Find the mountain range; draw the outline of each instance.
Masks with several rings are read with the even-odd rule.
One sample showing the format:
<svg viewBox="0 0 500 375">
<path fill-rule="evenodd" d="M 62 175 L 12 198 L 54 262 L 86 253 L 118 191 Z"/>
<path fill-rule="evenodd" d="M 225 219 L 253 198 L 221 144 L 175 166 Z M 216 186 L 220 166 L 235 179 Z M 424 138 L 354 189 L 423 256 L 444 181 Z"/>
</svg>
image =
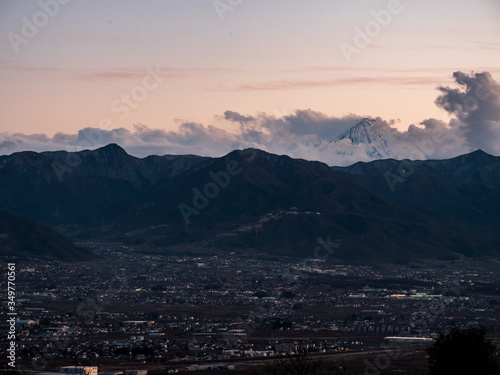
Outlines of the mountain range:
<svg viewBox="0 0 500 375">
<path fill-rule="evenodd" d="M 495 230 L 499 221 L 500 159 L 480 151 L 449 160 L 417 162 L 388 159 L 356 164 L 346 168 L 332 167 L 322 163 L 281 156 L 254 149 L 237 150 L 219 158 L 184 155 L 151 156 L 141 159 L 129 155 L 119 145 L 112 144 L 92 151 L 70 152 L 22 152 L 0 157 L 0 208 L 41 221 L 75 241 L 104 241 L 121 242 L 139 251 L 171 252 L 210 251 L 237 251 L 253 256 L 269 255 L 313 258 L 328 254 L 328 258 L 359 262 L 406 262 L 418 258 L 456 259 L 463 256 L 497 256 L 500 243 L 500 236 Z M 352 132 L 352 136 L 364 133 L 361 125 L 358 133 Z M 325 250 L 324 242 L 335 244 Z M 43 257 L 46 253 L 33 251 L 35 255 Z"/>
<path fill-rule="evenodd" d="M 379 196 L 405 206 L 411 207 L 434 214 L 450 214 L 466 222 L 480 224 L 500 224 L 500 158 L 488 154 L 480 150 L 471 153 L 447 160 L 412 161 L 408 160 L 399 161 L 392 159 L 374 161 L 367 163 L 360 162 L 348 167 L 331 167 L 337 174 L 349 180 Z"/>
</svg>

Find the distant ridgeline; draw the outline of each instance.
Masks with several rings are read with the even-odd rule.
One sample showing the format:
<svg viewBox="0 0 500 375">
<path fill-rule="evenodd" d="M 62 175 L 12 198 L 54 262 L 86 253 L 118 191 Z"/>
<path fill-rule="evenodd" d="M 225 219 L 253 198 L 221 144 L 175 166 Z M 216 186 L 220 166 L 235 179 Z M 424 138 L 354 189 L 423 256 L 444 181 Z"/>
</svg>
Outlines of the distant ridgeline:
<svg viewBox="0 0 500 375">
<path fill-rule="evenodd" d="M 209 248 L 312 258 L 319 245 L 329 238 L 337 245 L 326 251 L 327 258 L 361 262 L 405 262 L 419 258 L 456 259 L 462 256 L 498 255 L 500 239 L 493 225 L 500 223 L 500 159 L 479 151 L 452 159 L 437 161 L 400 161 L 389 159 L 355 164 L 349 167 L 330 167 L 323 163 L 290 158 L 252 149 L 234 151 L 223 157 L 213 158 L 190 155 L 149 156 L 141 159 L 129 155 L 117 145 L 112 144 L 92 151 L 68 152 L 22 152 L 0 157 L 0 208 L 44 222 L 76 241 L 124 242 L 129 246 L 160 251 L 182 248 L 189 242 L 191 248 Z M 3 254 L 43 254 L 55 258 L 84 259 L 85 255 L 68 241 L 39 222 L 13 217 L 4 212 L 0 229 Z M 344 136 L 354 138 L 363 134 L 370 122 L 360 124 L 358 129 Z"/>
</svg>

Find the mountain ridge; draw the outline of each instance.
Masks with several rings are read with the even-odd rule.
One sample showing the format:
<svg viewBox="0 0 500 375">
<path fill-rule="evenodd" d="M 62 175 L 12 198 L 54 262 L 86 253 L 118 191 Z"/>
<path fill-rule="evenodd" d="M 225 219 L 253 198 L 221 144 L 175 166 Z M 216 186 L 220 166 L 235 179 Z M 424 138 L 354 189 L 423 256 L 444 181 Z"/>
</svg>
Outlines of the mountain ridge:
<svg viewBox="0 0 500 375">
<path fill-rule="evenodd" d="M 408 206 L 429 209 L 439 212 L 450 213 L 468 222 L 481 223 L 500 222 L 500 157 L 493 156 L 481 150 L 476 151 L 449 159 L 416 161 L 407 160 L 399 161 L 394 159 L 378 160 L 367 162 L 359 162 L 347 167 L 330 167 L 336 172 L 355 183 L 380 196 Z M 397 182 L 393 185 L 386 180 L 388 176 Z M 402 166 L 406 171 L 402 172 Z"/>
<path fill-rule="evenodd" d="M 397 171 L 398 161 L 389 159 L 377 161 L 374 167 L 358 163 L 346 169 L 254 149 L 236 150 L 220 158 L 189 156 L 151 156 L 141 159 L 129 155 L 116 144 L 105 148 L 69 154 L 64 152 L 14 154 L 0 158 L 0 207 L 40 220 L 63 229 L 72 239 L 123 242 L 141 251 L 170 251 L 174 248 L 198 246 L 204 249 L 239 249 L 253 253 L 264 252 L 276 255 L 310 257 L 318 238 L 335 237 L 342 245 L 334 254 L 340 259 L 356 261 L 406 261 L 417 258 L 455 259 L 460 255 L 475 256 L 496 254 L 500 240 L 484 222 L 476 221 L 472 224 L 448 207 L 436 212 L 426 205 L 412 205 L 396 196 L 373 191 L 373 187 L 363 185 L 373 177 L 380 184 L 387 184 L 382 174 L 388 170 Z M 69 156 L 79 159 L 59 179 L 53 168 L 54 163 L 65 163 Z M 419 181 L 414 190 L 424 197 L 435 187 L 431 184 Z M 477 153 L 469 157 L 469 163 L 481 163 L 485 156 Z M 472 193 L 460 191 L 454 195 L 464 199 L 465 208 Z M 182 204 L 191 209 L 188 221 L 180 208 Z M 447 187 L 451 184 L 434 175 L 434 180 Z M 470 168 L 460 160 L 442 163 L 462 164 Z M 407 178 L 409 183 L 418 173 Z M 493 168 L 498 159 L 492 159 Z M 230 236 L 220 237 L 221 232 Z"/>
</svg>

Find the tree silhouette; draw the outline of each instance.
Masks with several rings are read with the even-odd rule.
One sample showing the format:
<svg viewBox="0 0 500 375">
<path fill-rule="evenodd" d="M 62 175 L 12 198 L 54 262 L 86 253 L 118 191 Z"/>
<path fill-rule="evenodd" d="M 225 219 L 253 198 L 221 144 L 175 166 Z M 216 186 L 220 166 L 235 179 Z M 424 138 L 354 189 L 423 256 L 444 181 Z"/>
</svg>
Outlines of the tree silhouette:
<svg viewBox="0 0 500 375">
<path fill-rule="evenodd" d="M 488 375 L 500 375 L 500 366 L 496 357 L 496 348 L 492 341 L 487 339 L 485 330 L 473 329 L 461 330 L 457 328 L 453 328 L 448 334 L 440 333 L 438 337 L 427 351 L 429 355 L 429 375 L 469 375 L 473 374 Z"/>
</svg>

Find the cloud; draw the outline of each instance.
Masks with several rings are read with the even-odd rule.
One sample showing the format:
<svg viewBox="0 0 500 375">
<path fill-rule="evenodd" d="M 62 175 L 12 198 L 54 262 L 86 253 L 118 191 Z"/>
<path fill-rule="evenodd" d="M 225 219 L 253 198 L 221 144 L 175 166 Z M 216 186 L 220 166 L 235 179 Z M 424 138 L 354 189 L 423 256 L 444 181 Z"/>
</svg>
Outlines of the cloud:
<svg viewBox="0 0 500 375">
<path fill-rule="evenodd" d="M 42 134 L 33 135 L 0 133 L 0 154 L 9 154 L 16 151 L 29 150 L 37 151 L 60 150 L 76 151 L 95 148 L 111 143 L 118 143 L 134 156 L 143 157 L 153 154 L 195 154 L 207 156 L 222 156 L 233 150 L 253 147 L 274 153 L 312 160 L 319 160 L 332 165 L 349 165 L 359 161 L 370 161 L 364 145 L 351 143 L 348 139 L 336 142 L 335 138 L 343 132 L 361 121 L 364 116 L 353 114 L 342 117 L 333 117 L 311 109 L 302 109 L 290 114 L 271 114 L 261 113 L 250 115 L 228 110 L 217 119 L 224 122 L 224 128 L 192 122 L 182 122 L 175 131 L 152 129 L 145 125 L 137 124 L 131 129 L 121 128 L 105 130 L 91 127 L 84 128 L 73 134 L 59 132 L 52 137 Z M 500 87 L 489 73 L 467 74 L 457 71 L 453 76 L 456 87 L 438 87 L 440 94 L 435 103 L 453 117 L 447 122 L 430 118 L 418 124 L 411 124 L 404 132 L 395 127 L 395 122 L 375 117 L 375 124 L 370 127 L 370 131 L 381 133 L 387 141 L 392 157 L 399 159 L 442 159 L 457 156 L 480 148 L 491 154 L 500 155 Z"/>
<path fill-rule="evenodd" d="M 0 143 L 0 151 L 13 151 L 16 149 L 16 145 L 14 142 L 7 140 Z"/>
<path fill-rule="evenodd" d="M 121 128 L 105 130 L 97 128 L 87 127 L 80 130 L 74 135 L 60 132 L 51 137 L 41 134 L 29 135 L 0 133 L 0 154 L 9 154 L 13 152 L 25 150 L 39 151 L 58 150 L 76 151 L 96 148 L 111 143 L 117 143 L 127 150 L 130 154 L 141 157 L 153 154 L 193 154 L 213 156 L 222 156 L 235 149 L 253 147 L 280 154 L 288 154 L 295 157 L 325 161 L 329 163 L 342 163 L 343 165 L 361 160 L 369 160 L 362 146 L 352 145 L 348 142 L 332 143 L 334 138 L 343 131 L 359 122 L 360 116 L 352 115 L 341 118 L 330 117 L 322 113 L 308 109 L 298 110 L 295 114 L 274 116 L 261 113 L 255 116 L 243 115 L 233 111 L 226 111 L 223 116 L 227 126 L 231 131 L 214 126 L 190 122 L 181 123 L 176 131 L 153 129 L 141 124 L 135 124 L 132 130 Z"/>
<path fill-rule="evenodd" d="M 146 73 L 147 66 L 133 66 L 125 67 L 113 66 L 105 68 L 89 68 L 71 69 L 54 66 L 39 66 L 29 65 L 12 60 L 0 59 L 0 70 L 24 73 L 49 74 L 64 74 L 74 79 L 81 80 L 109 81 L 110 80 L 134 80 L 143 79 Z M 239 70 L 227 68 L 182 68 L 156 65 L 157 73 L 161 74 L 163 77 L 174 78 L 189 76 L 205 76 L 222 73 L 229 74 L 238 73 Z"/>
<path fill-rule="evenodd" d="M 254 119 L 254 117 L 250 116 L 243 116 L 236 112 L 227 110 L 227 111 L 224 112 L 224 117 L 226 120 L 238 122 L 243 123 L 244 123 L 255 120 Z"/>
<path fill-rule="evenodd" d="M 439 83 L 439 78 L 429 76 L 425 77 L 405 77 L 407 78 L 378 76 L 376 77 L 360 77 L 314 80 L 274 80 L 256 84 L 241 84 L 233 86 L 226 86 L 220 85 L 208 88 L 209 91 L 221 92 L 246 91 L 260 91 L 291 90 L 315 87 L 329 87 L 350 86 L 358 84 L 365 85 L 371 84 L 378 85 L 391 85 L 414 86 L 425 86 L 431 84 L 435 85 Z"/>
<path fill-rule="evenodd" d="M 498 155 L 500 152 L 500 86 L 488 72 L 470 74 L 466 74 L 462 72 L 455 72 L 453 76 L 458 87 L 456 88 L 444 87 L 438 87 L 442 94 L 436 99 L 436 104 L 457 119 L 452 124 L 454 131 L 460 134 L 464 137 L 466 142 L 471 149 L 481 149 L 486 152 Z"/>
</svg>

